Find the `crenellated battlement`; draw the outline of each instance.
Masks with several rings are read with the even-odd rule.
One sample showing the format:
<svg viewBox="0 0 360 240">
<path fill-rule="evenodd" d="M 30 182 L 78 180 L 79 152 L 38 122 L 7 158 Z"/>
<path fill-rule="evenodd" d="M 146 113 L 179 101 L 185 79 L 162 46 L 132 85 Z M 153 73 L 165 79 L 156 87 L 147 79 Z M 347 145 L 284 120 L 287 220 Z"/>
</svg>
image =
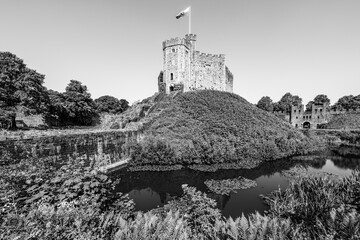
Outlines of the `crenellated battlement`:
<svg viewBox="0 0 360 240">
<path fill-rule="evenodd" d="M 163 40 L 162 46 L 163 44 L 163 50 L 168 47 L 170 47 L 178 45 L 182 45 L 189 49 L 190 49 L 191 45 L 191 43 L 185 39 L 183 38 L 175 37 L 177 38 L 172 38 L 168 40 L 164 41 Z"/>
<path fill-rule="evenodd" d="M 224 62 L 225 60 L 225 55 L 223 54 L 214 54 L 202 53 L 198 51 L 195 51 L 195 57 L 199 60 L 204 61 L 208 60 L 209 61 L 220 61 Z"/>
<path fill-rule="evenodd" d="M 196 41 L 197 39 L 197 35 L 195 34 L 186 34 L 185 37 L 185 39 L 192 41 Z"/>
<path fill-rule="evenodd" d="M 343 110 L 336 109 L 332 109 L 330 110 L 330 114 L 339 114 L 354 113 L 360 113 L 360 108 L 355 108 L 357 109 L 341 109 Z"/>
</svg>

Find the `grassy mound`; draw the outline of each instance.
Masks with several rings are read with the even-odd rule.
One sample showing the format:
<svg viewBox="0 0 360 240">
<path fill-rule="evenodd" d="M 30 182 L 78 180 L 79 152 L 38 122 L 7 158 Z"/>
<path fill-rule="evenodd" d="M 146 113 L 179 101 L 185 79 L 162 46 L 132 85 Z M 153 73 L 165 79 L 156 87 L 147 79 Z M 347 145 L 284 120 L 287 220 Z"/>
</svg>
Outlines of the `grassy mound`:
<svg viewBox="0 0 360 240">
<path fill-rule="evenodd" d="M 144 137 L 140 143 L 129 146 L 132 159 L 130 164 L 134 166 L 145 165 L 167 165 L 180 164 L 184 165 L 201 164 L 240 165 L 244 167 L 253 167 L 262 161 L 275 159 L 308 152 L 314 149 L 317 145 L 314 139 L 309 138 L 293 128 L 289 124 L 266 112 L 257 108 L 239 96 L 231 93 L 207 90 L 192 92 L 178 93 L 171 95 L 157 95 L 140 103 L 150 105 L 142 120 L 137 122 L 143 129 Z"/>
</svg>

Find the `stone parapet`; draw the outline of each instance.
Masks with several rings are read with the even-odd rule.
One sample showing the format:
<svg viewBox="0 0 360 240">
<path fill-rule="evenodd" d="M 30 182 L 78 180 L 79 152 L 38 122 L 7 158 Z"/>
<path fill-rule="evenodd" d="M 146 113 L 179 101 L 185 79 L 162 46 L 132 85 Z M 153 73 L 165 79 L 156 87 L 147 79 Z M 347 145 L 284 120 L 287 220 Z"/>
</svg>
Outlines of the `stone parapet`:
<svg viewBox="0 0 360 240">
<path fill-rule="evenodd" d="M 180 45 L 182 45 L 186 47 L 188 49 L 190 49 L 191 45 L 192 44 L 188 41 L 186 39 L 177 37 L 178 38 L 172 38 L 163 42 L 163 44 L 162 42 L 163 50 L 169 47 Z"/>
</svg>

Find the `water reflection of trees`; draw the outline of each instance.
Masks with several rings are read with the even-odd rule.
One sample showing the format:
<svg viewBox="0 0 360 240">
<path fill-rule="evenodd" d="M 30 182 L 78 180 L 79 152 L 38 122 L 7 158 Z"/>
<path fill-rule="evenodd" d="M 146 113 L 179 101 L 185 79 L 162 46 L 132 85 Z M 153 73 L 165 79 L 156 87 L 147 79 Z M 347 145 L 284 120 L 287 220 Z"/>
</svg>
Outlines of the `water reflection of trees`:
<svg viewBox="0 0 360 240">
<path fill-rule="evenodd" d="M 159 195 L 161 203 L 164 204 L 174 198 L 183 194 L 181 186 L 183 184 L 187 184 L 195 187 L 199 190 L 206 193 L 218 202 L 218 207 L 223 210 L 231 197 L 229 196 L 223 196 L 211 193 L 204 183 L 208 179 L 220 180 L 234 178 L 241 176 L 249 179 L 254 180 L 262 176 L 270 177 L 278 172 L 289 170 L 296 165 L 300 165 L 304 167 L 312 167 L 318 169 L 324 168 L 327 159 L 331 159 L 336 167 L 347 169 L 355 169 L 356 167 L 360 167 L 360 158 L 354 158 L 334 156 L 333 154 L 328 153 L 323 155 L 305 156 L 300 156 L 293 159 L 286 159 L 275 161 L 264 162 L 259 166 L 253 169 L 223 170 L 219 170 L 215 172 L 206 172 L 194 171 L 189 169 L 185 169 L 177 171 L 157 172 L 146 171 L 142 172 L 127 172 L 125 168 L 112 174 L 112 177 L 121 179 L 120 183 L 116 186 L 116 191 L 127 193 L 131 192 L 133 190 L 139 190 L 149 188 L 155 193 Z"/>
<path fill-rule="evenodd" d="M 322 166 L 325 166 L 326 162 L 326 158 L 314 158 L 313 160 L 308 162 L 307 165 L 308 166 L 310 166 L 316 169 L 320 169 L 324 167 Z"/>
<path fill-rule="evenodd" d="M 159 195 L 162 205 L 177 196 L 181 196 L 183 194 L 181 186 L 183 184 L 187 184 L 191 186 L 194 186 L 199 190 L 206 193 L 211 197 L 217 200 L 219 209 L 224 209 L 231 196 L 224 196 L 215 194 L 210 192 L 204 183 L 206 180 L 211 179 L 220 180 L 234 178 L 241 176 L 249 179 L 254 180 L 262 176 L 267 176 L 269 177 L 282 170 L 287 170 L 293 167 L 296 163 L 285 158 L 284 160 L 267 162 L 263 163 L 259 167 L 252 169 L 224 170 L 219 170 L 215 172 L 202 172 L 186 169 L 177 171 L 157 172 L 143 171 L 145 172 L 128 172 L 124 170 L 121 170 L 112 174 L 112 178 L 121 178 L 121 182 L 117 185 L 115 190 L 120 192 L 127 193 L 131 192 L 133 190 L 139 190 L 149 188 Z"/>
<path fill-rule="evenodd" d="M 360 148 L 357 146 L 347 146 L 343 145 L 335 149 L 332 150 L 337 154 L 341 156 L 348 157 L 355 157 L 359 158 L 360 154 Z"/>
<path fill-rule="evenodd" d="M 360 158 L 338 157 L 336 158 L 331 158 L 331 159 L 335 166 L 336 166 L 342 169 L 353 169 L 360 168 Z"/>
</svg>

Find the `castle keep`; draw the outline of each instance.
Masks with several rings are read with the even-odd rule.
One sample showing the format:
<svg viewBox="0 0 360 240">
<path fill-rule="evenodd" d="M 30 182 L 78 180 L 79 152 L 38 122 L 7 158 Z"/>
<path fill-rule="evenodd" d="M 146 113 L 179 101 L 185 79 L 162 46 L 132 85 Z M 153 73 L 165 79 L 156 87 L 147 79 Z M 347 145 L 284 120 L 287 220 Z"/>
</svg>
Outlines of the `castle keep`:
<svg viewBox="0 0 360 240">
<path fill-rule="evenodd" d="M 205 89 L 233 92 L 233 76 L 225 64 L 225 54 L 220 54 L 218 55 L 201 53 L 195 50 L 197 36 L 194 34 L 188 34 L 183 38 L 173 38 L 163 42 L 163 69 L 160 74 L 158 80 L 158 84 L 159 92 L 165 93 L 169 93 L 173 91 L 180 91 L 184 92 Z"/>
</svg>

